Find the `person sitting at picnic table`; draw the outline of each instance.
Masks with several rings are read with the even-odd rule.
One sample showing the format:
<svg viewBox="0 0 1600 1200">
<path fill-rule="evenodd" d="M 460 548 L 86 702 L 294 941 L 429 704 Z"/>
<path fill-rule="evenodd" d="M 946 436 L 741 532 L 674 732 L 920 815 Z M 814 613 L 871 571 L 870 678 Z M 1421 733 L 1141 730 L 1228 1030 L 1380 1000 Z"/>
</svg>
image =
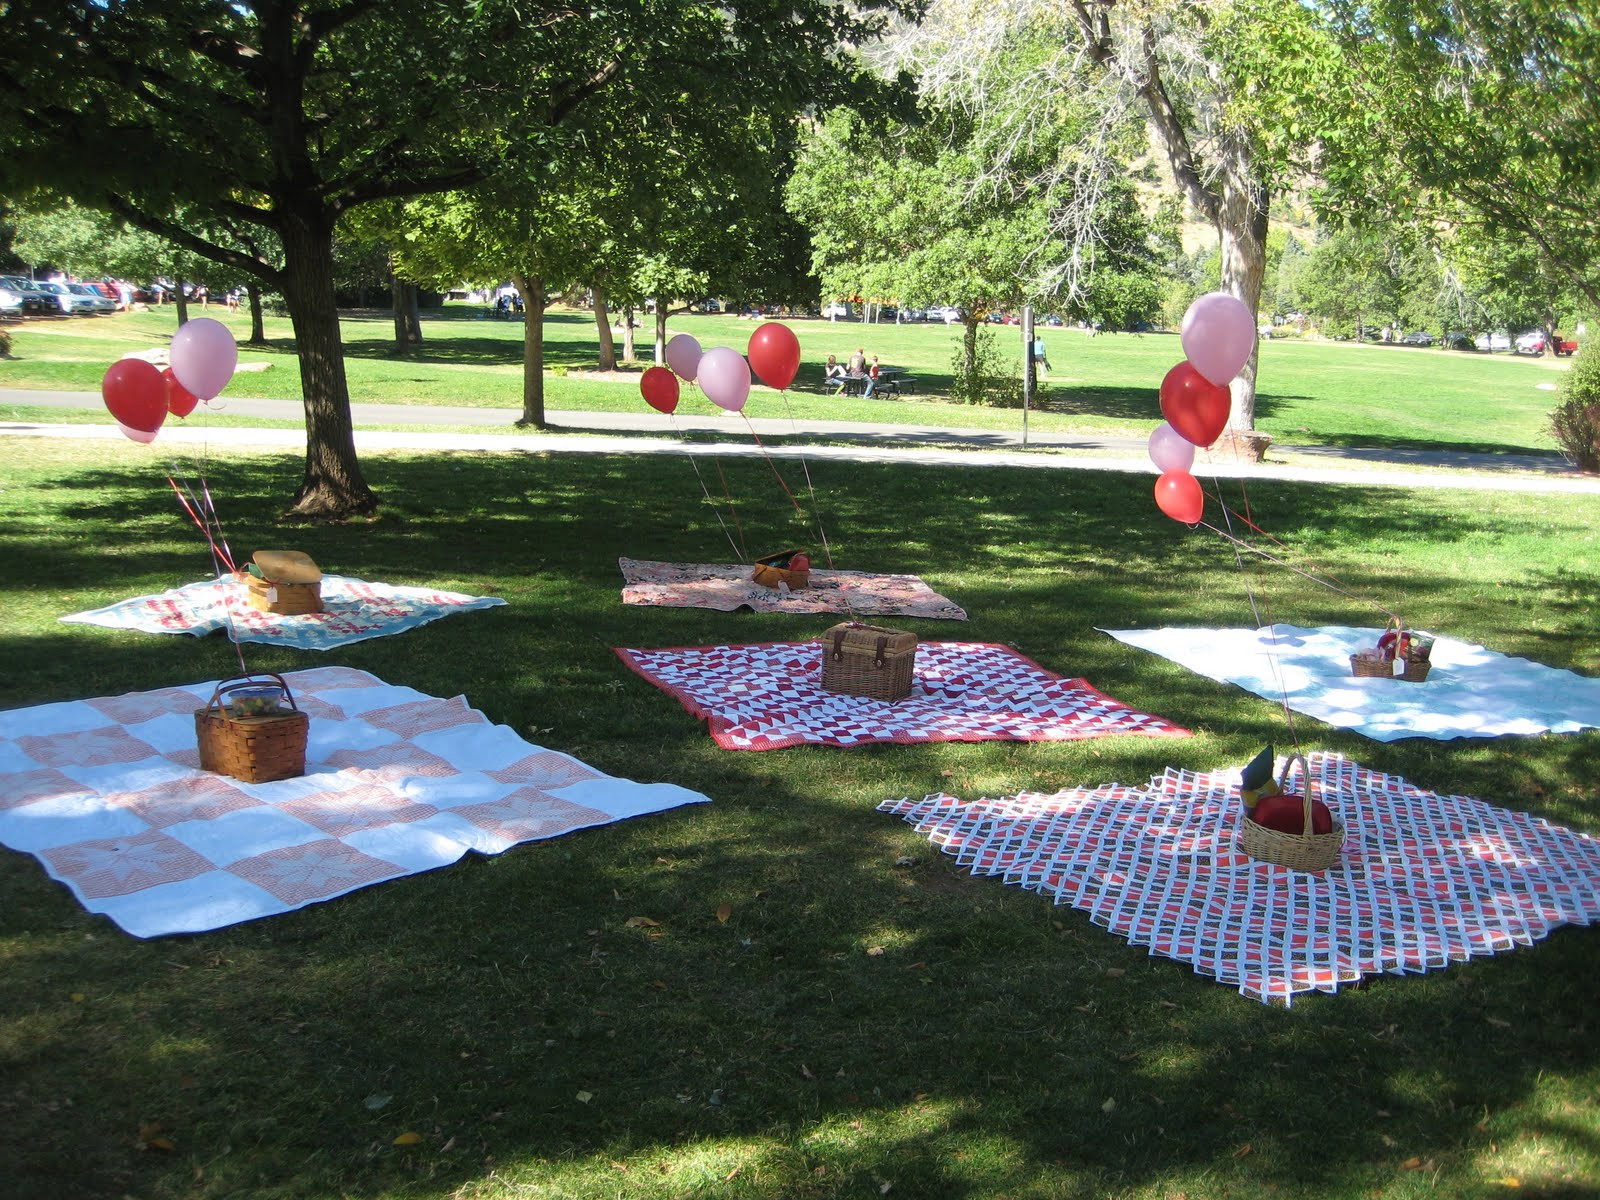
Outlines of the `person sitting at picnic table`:
<svg viewBox="0 0 1600 1200">
<path fill-rule="evenodd" d="M 838 361 L 836 355 L 829 355 L 825 368 L 825 385 L 834 385 L 833 390 L 835 395 L 843 392 L 845 385 L 844 381 L 846 375 L 845 368 Z"/>
<path fill-rule="evenodd" d="M 859 379 L 865 377 L 867 364 L 864 348 L 859 348 L 848 360 L 847 373 L 850 377 Z"/>
<path fill-rule="evenodd" d="M 870 366 L 865 373 L 867 377 L 863 394 L 863 398 L 870 399 L 873 395 L 880 372 L 879 359 L 876 355 L 871 358 Z"/>
</svg>

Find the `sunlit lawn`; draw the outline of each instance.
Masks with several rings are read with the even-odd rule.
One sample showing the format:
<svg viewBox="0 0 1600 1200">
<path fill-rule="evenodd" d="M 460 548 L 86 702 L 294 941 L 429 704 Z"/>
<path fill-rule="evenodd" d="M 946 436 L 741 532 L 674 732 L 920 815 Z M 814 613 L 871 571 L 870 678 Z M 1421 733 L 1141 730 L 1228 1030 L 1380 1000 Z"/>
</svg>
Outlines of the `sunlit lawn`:
<svg viewBox="0 0 1600 1200">
<path fill-rule="evenodd" d="M 839 565 L 918 574 L 969 609 L 969 622 L 897 621 L 925 638 L 1008 642 L 1045 666 L 1189 726 L 1196 738 L 722 752 L 676 702 L 623 669 L 611 648 L 807 638 L 830 619 L 622 607 L 617 556 L 709 561 L 731 555 L 688 462 L 639 456 L 367 456 L 364 466 L 386 502 L 375 523 L 281 529 L 276 518 L 302 467 L 297 455 L 221 452 L 177 466 L 207 473 L 236 551 L 291 541 L 336 573 L 504 596 L 508 605 L 322 654 L 250 647 L 251 666 L 275 671 L 341 662 L 442 697 L 462 694 L 491 718 L 617 775 L 680 782 L 715 802 L 540 842 L 211 934 L 138 942 L 83 911 L 30 855 L 0 850 L 0 1193 L 10 1198 L 699 1198 L 1355 1198 L 1589 1196 L 1600 1173 L 1598 931 L 1564 928 L 1538 944 L 1421 976 L 1387 977 L 1271 1009 L 1109 935 L 1082 913 L 962 870 L 876 803 L 943 790 L 965 797 L 1149 778 L 1169 765 L 1222 769 L 1290 736 L 1280 709 L 1113 642 L 1095 626 L 1247 624 L 1246 580 L 1220 541 L 1157 516 L 1144 478 L 1014 470 L 813 462 L 811 470 Z M 1254 520 L 1351 597 L 1274 567 L 1248 579 L 1278 621 L 1375 624 L 1373 601 L 1409 614 L 1418 624 L 1590 674 L 1600 673 L 1600 498 L 1487 495 L 1252 483 Z M 6 572 L 0 582 L 0 708 L 150 688 L 229 674 L 232 650 L 217 638 L 139 636 L 57 622 L 59 615 L 185 582 L 206 572 L 205 548 L 164 490 L 174 453 L 122 443 L 73 444 L 2 438 Z M 1381 745 L 1301 718 L 1299 740 L 1445 792 L 1462 792 L 1600 833 L 1600 734 Z M 751 546 L 816 545 L 762 462 L 722 463 Z M 1143 373 L 1175 340 L 1069 342 L 1087 358 L 1112 345 Z M 1536 367 L 1475 360 L 1454 369 L 1543 377 Z M 1334 361 L 1313 348 L 1283 347 L 1281 361 Z M 373 360 L 372 370 L 443 372 Z"/>
<path fill-rule="evenodd" d="M 1263 345 L 1257 426 L 1283 443 L 1524 452 L 1556 449 L 1544 425 L 1567 361 L 1370 345 L 1270 341 Z M 960 327 L 940 324 L 897 325 L 798 319 L 787 322 L 802 343 L 802 370 L 795 387 L 783 396 L 758 386 L 745 410 L 751 415 L 1018 430 L 1019 412 L 950 404 L 947 400 Z M 486 318 L 477 306 L 452 305 L 424 322 L 424 345 L 409 357 L 393 356 L 392 322 L 384 315 L 346 318 L 344 328 L 352 400 L 367 402 L 521 409 L 523 324 Z M 1159 419 L 1158 387 L 1166 371 L 1183 357 L 1178 337 L 1168 334 L 1087 336 L 1077 329 L 1044 327 L 1052 371 L 1030 423 L 1037 431 L 1144 436 Z M 95 391 L 108 363 L 126 352 L 164 344 L 176 326 L 170 309 L 110 318 L 32 322 L 14 328 L 16 361 L 0 362 L 0 387 Z M 546 318 L 546 404 L 553 411 L 595 410 L 648 413 L 634 383 L 581 378 L 597 365 L 598 341 L 592 313 L 555 309 Z M 845 357 L 857 347 L 913 374 L 919 382 L 910 400 L 869 401 L 822 395 L 821 367 L 829 353 Z M 268 319 L 266 349 L 242 348 L 242 369 L 224 394 L 298 400 L 301 388 L 287 320 Z M 706 347 L 725 344 L 744 351 L 754 324 L 728 315 L 674 315 L 669 331 L 691 333 Z M 994 326 L 997 345 L 1020 361 L 1020 331 L 1013 326 Z M 680 413 L 705 416 L 718 411 L 692 388 L 686 388 Z M 241 340 L 249 335 L 247 319 L 210 308 L 202 314 L 228 322 Z M 651 326 L 638 330 L 638 370 L 649 361 Z"/>
</svg>

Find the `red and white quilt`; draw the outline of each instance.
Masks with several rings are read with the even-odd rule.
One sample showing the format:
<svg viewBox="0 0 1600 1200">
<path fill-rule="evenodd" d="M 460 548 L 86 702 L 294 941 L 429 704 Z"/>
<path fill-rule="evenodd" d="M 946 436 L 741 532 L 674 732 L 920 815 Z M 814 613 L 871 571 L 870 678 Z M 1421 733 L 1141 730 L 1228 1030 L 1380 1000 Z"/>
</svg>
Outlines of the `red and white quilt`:
<svg viewBox="0 0 1600 1200">
<path fill-rule="evenodd" d="M 805 744 L 847 746 L 878 742 L 1017 741 L 1072 740 L 1119 735 L 1182 737 L 1190 732 L 1164 719 L 1132 708 L 1093 688 L 1085 680 L 1061 678 L 1008 647 L 986 643 L 920 642 L 917 648 L 910 696 L 896 703 L 830 692 L 821 687 L 822 643 L 810 641 L 651 650 L 619 649 L 615 651 L 630 668 L 679 700 L 690 713 L 707 721 L 712 738 L 725 750 L 770 750 Z"/>
<path fill-rule="evenodd" d="M 387 684 L 365 671 L 332 666 L 286 674 L 299 707 L 311 717 L 305 776 L 255 785 L 200 770 L 193 713 L 211 699 L 214 682 L 0 712 L 0 845 L 32 854 L 91 911 L 104 914 L 139 938 L 206 930 L 302 907 L 361 887 L 451 863 L 470 851 L 494 855 L 521 843 L 709 799 L 702 794 L 668 783 L 638 783 L 606 775 L 569 756 L 528 743 L 457 698 L 443 699 Z"/>
<path fill-rule="evenodd" d="M 886 801 L 879 809 L 901 816 L 975 874 L 995 876 L 1086 912 L 1094 922 L 1152 953 L 1185 963 L 1257 1000 L 1289 1002 L 1297 992 L 1330 991 L 1368 975 L 1418 973 L 1531 944 L 1561 924 L 1588 924 L 1600 916 L 1600 840 L 1468 797 L 1434 794 L 1335 754 L 1308 755 L 1318 792 L 1347 828 L 1340 859 L 1324 873 L 1307 873 L 1253 860 L 1238 847 L 1238 771 L 1199 773 L 1170 768 L 1146 787 L 1116 785 L 966 802 L 946 794 Z"/>
</svg>

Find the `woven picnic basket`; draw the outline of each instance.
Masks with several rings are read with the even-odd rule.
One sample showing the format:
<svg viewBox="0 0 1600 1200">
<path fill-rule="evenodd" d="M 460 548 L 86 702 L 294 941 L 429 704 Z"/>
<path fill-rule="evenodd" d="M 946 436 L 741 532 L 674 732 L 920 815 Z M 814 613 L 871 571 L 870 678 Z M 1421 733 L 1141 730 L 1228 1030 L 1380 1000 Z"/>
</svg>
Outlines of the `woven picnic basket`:
<svg viewBox="0 0 1600 1200">
<path fill-rule="evenodd" d="M 253 556 L 254 565 L 260 574 L 247 570 L 236 573 L 236 578 L 246 586 L 248 603 L 257 610 L 282 615 L 300 615 L 324 612 L 321 590 L 322 572 L 310 556 L 298 551 L 258 551 Z"/>
<path fill-rule="evenodd" d="M 1413 659 L 1409 657 L 1403 659 L 1403 669 L 1398 677 L 1404 681 L 1415 682 L 1425 682 L 1431 669 L 1431 661 L 1427 659 Z"/>
<path fill-rule="evenodd" d="M 1394 678 L 1395 674 L 1395 660 L 1393 656 L 1367 657 L 1361 654 L 1351 654 L 1350 659 L 1352 674 L 1356 677 Z M 1397 617 L 1391 616 L 1386 624 L 1383 637 L 1393 630 L 1398 640 L 1403 630 Z"/>
<path fill-rule="evenodd" d="M 285 680 L 274 672 L 236 677 L 219 682 L 207 706 L 194 712 L 201 770 L 225 774 L 248 783 L 261 783 L 304 775 L 309 725 L 308 715 L 299 709 Z M 260 688 L 262 679 L 272 679 L 281 690 L 289 709 L 261 715 L 236 716 L 229 710 L 225 699 L 235 691 Z"/>
<path fill-rule="evenodd" d="M 759 585 L 774 589 L 785 583 L 791 590 L 809 587 L 809 566 L 798 570 L 790 569 L 789 565 L 795 556 L 803 552 L 797 549 L 791 549 L 755 559 L 751 580 Z"/>
<path fill-rule="evenodd" d="M 827 691 L 897 702 L 910 695 L 917 642 L 916 636 L 909 632 L 848 621 L 834 626 L 823 635 L 822 686 Z"/>
<path fill-rule="evenodd" d="M 1240 846 L 1246 854 L 1259 860 L 1306 872 L 1318 872 L 1326 869 L 1336 861 L 1342 847 L 1345 829 L 1342 823 L 1334 816 L 1331 832 L 1323 834 L 1310 833 L 1292 834 L 1262 826 L 1246 815 L 1240 825 Z M 1280 784 L 1287 793 L 1291 769 L 1297 761 L 1300 765 L 1303 794 L 1304 830 L 1312 829 L 1312 806 L 1314 782 L 1304 755 L 1295 754 L 1286 761 Z"/>
</svg>

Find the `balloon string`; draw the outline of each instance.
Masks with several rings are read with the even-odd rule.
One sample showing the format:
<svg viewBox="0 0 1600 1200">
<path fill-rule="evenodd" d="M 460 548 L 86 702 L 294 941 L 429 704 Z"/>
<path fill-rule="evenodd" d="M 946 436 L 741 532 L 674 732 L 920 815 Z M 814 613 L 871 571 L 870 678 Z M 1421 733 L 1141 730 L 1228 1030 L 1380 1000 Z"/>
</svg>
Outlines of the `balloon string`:
<svg viewBox="0 0 1600 1200">
<path fill-rule="evenodd" d="M 229 582 L 237 569 L 227 548 L 226 539 L 219 547 L 217 539 L 221 535 L 220 524 L 208 487 L 202 478 L 203 503 L 195 497 L 187 483 L 180 486 L 170 473 L 167 478 L 181 505 L 189 514 L 206 538 L 212 554 L 213 573 L 219 579 L 224 577 L 221 567 L 226 564 Z M 223 616 L 228 627 L 229 639 L 234 649 L 241 674 L 249 674 L 242 650 L 242 645 L 233 617 L 231 601 L 237 589 L 225 585 L 222 597 Z"/>
<path fill-rule="evenodd" d="M 788 486 L 771 455 L 762 442 L 747 414 L 741 409 L 741 413 L 755 443 L 772 470 L 782 489 L 796 511 L 804 518 L 806 514 Z"/>
<path fill-rule="evenodd" d="M 713 460 L 716 467 L 737 533 L 739 545 L 736 549 L 742 563 L 748 562 L 748 554 L 747 545 L 738 514 L 737 506 L 734 501 L 723 470 L 720 458 L 714 456 Z"/>
<path fill-rule="evenodd" d="M 707 503 L 711 508 L 734 554 L 743 563 L 744 557 L 739 545 L 735 543 L 734 537 L 723 517 L 719 507 L 711 494 L 698 465 L 697 456 L 690 452 L 687 456 L 696 475 Z M 669 412 L 668 416 L 675 433 L 679 432 L 675 417 Z M 737 520 L 736 510 L 733 517 Z"/>
<path fill-rule="evenodd" d="M 801 445 L 799 456 L 806 481 L 807 492 L 812 506 L 813 517 L 824 552 L 824 558 L 829 570 L 835 569 L 831 553 L 831 546 L 824 529 L 820 506 L 809 471 L 808 458 Z M 780 390 L 786 414 L 795 433 L 799 434 L 798 424 L 794 417 L 786 390 Z M 854 617 L 854 610 L 849 601 L 847 593 L 841 593 L 850 612 Z"/>
<path fill-rule="evenodd" d="M 1196 525 L 1211 531 L 1237 547 L 1297 574 L 1310 581 L 1355 601 L 1371 607 L 1389 617 L 1398 617 L 1374 601 L 1353 592 L 1334 581 L 1319 576 L 1295 566 L 1279 556 L 1272 554 L 1204 521 L 1199 521 Z"/>
</svg>

